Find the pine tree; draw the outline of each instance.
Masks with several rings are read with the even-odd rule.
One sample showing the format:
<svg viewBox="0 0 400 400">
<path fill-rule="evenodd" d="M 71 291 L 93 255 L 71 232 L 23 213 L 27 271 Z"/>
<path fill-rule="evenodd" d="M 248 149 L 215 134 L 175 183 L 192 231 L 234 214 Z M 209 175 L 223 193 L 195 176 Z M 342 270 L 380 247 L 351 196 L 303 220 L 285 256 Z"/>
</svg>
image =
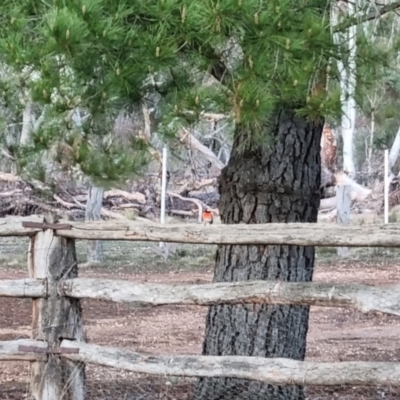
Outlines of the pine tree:
<svg viewBox="0 0 400 400">
<path fill-rule="evenodd" d="M 341 107 L 338 90 L 326 90 L 326 81 L 337 77 L 337 71 L 331 60 L 345 55 L 332 41 L 329 18 L 330 0 L 55 0 L 47 2 L 21 0 L 0 5 L 0 46 L 4 62 L 18 72 L 30 68 L 40 74 L 30 87 L 34 101 L 49 105 L 52 113 L 64 116 L 63 128 L 42 129 L 34 138 L 34 152 L 56 141 L 68 148 L 70 161 L 78 164 L 85 173 L 105 181 L 114 180 L 132 171 L 142 149 L 140 141 L 128 152 L 115 144 L 99 145 L 92 136 L 103 138 L 109 131 L 109 124 L 116 112 L 145 100 L 153 92 L 162 96 L 162 115 L 159 126 L 160 133 L 172 134 L 179 125 L 195 123 L 204 111 L 230 112 L 235 123 L 234 144 L 229 162 L 219 178 L 221 220 L 223 224 L 285 222 L 316 222 L 320 198 L 320 139 L 325 117 L 339 115 Z M 241 355 L 303 359 L 305 355 L 309 308 L 297 306 L 210 306 L 203 352 L 209 355 Z M 312 281 L 315 248 L 298 246 L 225 246 L 218 247 L 214 281 L 239 281 L 253 279 L 281 280 L 295 282 Z M 304 389 L 298 385 L 281 387 L 234 379 L 205 379 L 200 379 L 195 391 L 195 400 L 230 399 L 262 400 L 269 399 L 304 399 Z M 77 107 L 86 113 L 86 121 L 78 131 L 69 117 Z M 371 56 L 366 47 L 362 56 L 364 63 L 379 59 L 376 53 Z M 201 86 L 203 78 L 210 75 L 215 78 L 215 85 L 208 87 Z M 355 21 L 342 22 L 341 29 Z"/>
</svg>

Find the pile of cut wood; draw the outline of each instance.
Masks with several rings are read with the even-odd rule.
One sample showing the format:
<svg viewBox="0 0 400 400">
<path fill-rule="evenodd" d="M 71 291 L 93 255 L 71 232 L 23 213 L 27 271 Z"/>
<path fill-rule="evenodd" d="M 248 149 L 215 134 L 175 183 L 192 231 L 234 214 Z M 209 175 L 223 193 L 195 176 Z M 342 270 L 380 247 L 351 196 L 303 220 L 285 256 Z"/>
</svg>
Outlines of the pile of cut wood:
<svg viewBox="0 0 400 400">
<path fill-rule="evenodd" d="M 83 220 L 85 216 L 88 189 L 84 187 L 78 188 L 76 184 L 63 183 L 52 188 L 36 180 L 26 181 L 15 175 L 0 172 L 0 218 L 9 215 L 27 215 L 49 213 L 57 214 L 75 220 Z M 159 219 L 161 198 L 160 193 L 160 185 L 158 180 L 154 181 L 148 179 L 146 180 L 132 183 L 127 190 L 113 189 L 105 191 L 103 201 L 102 216 L 106 219 L 137 219 L 155 221 Z M 209 207 L 217 214 L 218 195 L 215 187 L 217 179 L 209 179 L 201 182 L 191 181 L 169 182 L 167 194 L 167 213 L 183 218 L 198 219 L 205 207 Z"/>
</svg>

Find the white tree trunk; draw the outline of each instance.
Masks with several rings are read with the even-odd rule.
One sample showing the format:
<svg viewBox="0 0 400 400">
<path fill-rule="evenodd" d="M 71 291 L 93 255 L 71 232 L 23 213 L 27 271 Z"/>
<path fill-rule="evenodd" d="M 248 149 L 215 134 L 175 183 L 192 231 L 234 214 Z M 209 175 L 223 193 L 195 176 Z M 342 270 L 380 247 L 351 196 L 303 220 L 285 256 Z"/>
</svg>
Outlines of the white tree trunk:
<svg viewBox="0 0 400 400">
<path fill-rule="evenodd" d="M 354 132 L 355 112 L 355 108 L 352 104 L 354 99 L 349 98 L 348 102 L 350 103 L 346 108 L 351 111 L 348 113 L 349 117 L 349 122 L 344 122 L 342 117 L 342 127 L 343 149 L 343 170 L 349 174 L 349 176 L 354 177 L 355 173 L 354 157 L 353 150 Z"/>
<path fill-rule="evenodd" d="M 18 143 L 17 138 L 18 136 L 14 128 L 6 127 L 4 134 L 4 139 L 5 148 L 0 147 L 0 169 L 2 172 L 14 174 L 14 175 L 18 173 L 17 167 L 14 156 L 9 152 L 7 148 L 14 146 Z M 4 113 L 4 109 L 1 110 L 1 112 Z"/>
<path fill-rule="evenodd" d="M 399 128 L 394 141 L 390 149 L 389 156 L 389 169 L 390 171 L 396 162 L 400 152 L 400 126 Z"/>
<path fill-rule="evenodd" d="M 21 130 L 13 128 L 9 127 L 6 129 L 5 136 L 5 141 L 6 147 L 11 146 L 19 145 L 23 147 L 29 145 L 32 136 L 33 120 L 33 116 L 32 103 L 28 100 L 23 111 L 22 119 L 21 126 L 22 124 Z M 14 157 L 10 155 L 6 149 L 2 148 L 1 151 L 2 157 L 1 169 L 5 172 L 17 173 L 17 168 Z M 9 112 L 4 109 L 0 110 L 10 118 Z"/>
<path fill-rule="evenodd" d="M 352 185 L 339 185 L 337 188 L 336 198 L 337 200 L 337 223 L 342 224 L 349 224 L 351 221 L 351 215 L 350 217 L 352 198 L 351 200 Z M 350 251 L 348 247 L 337 247 L 337 255 L 342 258 L 346 258 L 350 255 Z"/>
<path fill-rule="evenodd" d="M 355 98 L 356 76 L 356 54 L 357 50 L 356 43 L 356 26 L 353 26 L 348 29 L 349 57 L 348 78 L 346 84 L 347 84 L 346 93 L 346 99 L 344 105 L 344 110 L 345 112 L 342 117 L 342 121 L 343 153 L 343 167 L 344 171 L 347 171 L 350 177 L 354 177 L 355 171 L 353 149 L 354 135 L 356 116 L 356 103 Z M 354 14 L 354 6 L 349 3 L 349 13 L 352 8 L 353 10 L 352 14 Z"/>
<path fill-rule="evenodd" d="M 354 178 L 355 170 L 353 149 L 354 133 L 356 114 L 355 89 L 356 85 L 356 61 L 357 47 L 356 42 L 357 26 L 355 25 L 348 28 L 344 34 L 336 33 L 333 35 L 335 43 L 339 46 L 343 41 L 347 43 L 349 51 L 348 65 L 346 67 L 343 62 L 338 59 L 337 63 L 340 74 L 341 100 L 342 107 L 341 130 L 343 141 L 343 170 Z M 332 8 L 331 18 L 333 27 L 340 21 L 339 10 L 335 3 Z M 354 4 L 350 2 L 346 4 L 348 16 L 355 16 L 356 11 Z"/>
<path fill-rule="evenodd" d="M 28 146 L 31 140 L 32 128 L 32 104 L 29 100 L 25 107 L 23 113 L 22 128 L 20 138 L 20 146 Z"/>
<path fill-rule="evenodd" d="M 370 101 L 371 105 L 371 119 L 370 128 L 369 143 L 366 144 L 367 165 L 368 169 L 368 182 L 371 183 L 372 181 L 373 170 L 372 165 L 372 161 L 373 149 L 375 130 L 375 117 L 376 113 L 375 108 L 376 106 L 375 101 Z"/>
<path fill-rule="evenodd" d="M 103 201 L 104 188 L 99 187 L 95 186 L 91 186 L 89 190 L 85 213 L 85 217 L 86 221 L 92 221 L 101 220 L 101 213 Z M 103 246 L 102 241 L 97 240 L 93 241 L 89 241 L 87 248 L 87 259 L 89 263 L 101 263 L 104 259 L 103 250 Z"/>
</svg>

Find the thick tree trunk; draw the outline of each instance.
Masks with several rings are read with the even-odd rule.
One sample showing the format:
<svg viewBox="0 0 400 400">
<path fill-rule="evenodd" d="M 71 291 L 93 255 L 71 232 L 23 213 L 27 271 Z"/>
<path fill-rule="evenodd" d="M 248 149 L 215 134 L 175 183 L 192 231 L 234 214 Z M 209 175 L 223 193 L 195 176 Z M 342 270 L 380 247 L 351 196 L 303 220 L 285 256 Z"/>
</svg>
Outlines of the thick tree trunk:
<svg viewBox="0 0 400 400">
<path fill-rule="evenodd" d="M 86 207 L 85 216 L 86 221 L 101 220 L 101 211 L 103 203 L 104 188 L 99 187 L 95 186 L 91 186 L 89 190 L 87 203 Z M 103 252 L 103 248 L 102 241 L 97 240 L 95 241 L 89 241 L 87 248 L 87 261 L 90 263 L 101 263 L 104 259 Z"/>
<path fill-rule="evenodd" d="M 291 113 L 280 112 L 271 126 L 265 130 L 276 140 L 269 147 L 265 143 L 249 150 L 242 149 L 242 143 L 249 133 L 238 127 L 229 163 L 223 170 L 219 182 L 221 219 L 224 224 L 286 222 L 316 222 L 320 200 L 320 145 L 323 123 L 309 123 Z M 203 346 L 203 355 L 244 355 L 276 358 L 281 357 L 303 360 L 305 355 L 309 308 L 300 306 L 252 305 L 224 305 L 210 307 L 206 322 L 206 336 Z M 225 282 L 255 280 L 280 280 L 292 282 L 307 282 L 312 280 L 314 260 L 314 248 L 297 246 L 224 246 L 219 246 L 217 253 L 214 282 Z M 195 390 L 195 400 L 228 400 L 305 399 L 302 386 L 271 386 L 260 382 L 226 378 L 201 378 Z"/>
</svg>

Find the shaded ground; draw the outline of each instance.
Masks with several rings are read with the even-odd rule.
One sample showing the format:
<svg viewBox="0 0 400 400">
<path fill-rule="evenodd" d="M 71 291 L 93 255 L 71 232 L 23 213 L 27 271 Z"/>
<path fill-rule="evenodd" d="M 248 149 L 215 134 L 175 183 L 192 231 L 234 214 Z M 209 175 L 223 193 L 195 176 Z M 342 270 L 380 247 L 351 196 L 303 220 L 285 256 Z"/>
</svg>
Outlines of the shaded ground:
<svg viewBox="0 0 400 400">
<path fill-rule="evenodd" d="M 162 354 L 201 354 L 206 308 L 196 307 L 173 306 L 153 308 L 141 308 L 98 301 L 83 301 L 83 307 L 88 341 L 98 344 L 128 348 L 133 350 Z M 400 361 L 400 318 L 376 313 L 363 314 L 349 310 L 312 307 L 308 340 L 307 361 Z M 84 277 L 99 277 L 130 280 L 138 282 L 189 283 L 209 283 L 212 278 L 214 247 L 178 245 L 174 254 L 166 260 L 159 254 L 157 246 L 145 244 L 107 242 L 106 247 L 107 262 L 103 266 L 81 269 L 80 274 Z M 89 365 L 87 371 L 89 390 L 89 399 L 144 399 L 188 399 L 194 380 L 170 377 L 153 377 Z M 391 284 L 400 281 L 400 266 L 393 252 L 372 250 L 355 254 L 349 262 L 338 261 L 330 249 L 320 251 L 314 280 L 332 282 L 354 282 L 381 285 Z M 1 299 L 0 316 L 0 341 L 29 337 L 30 332 L 31 308 L 30 301 L 21 299 Z M 322 388 L 308 388 L 308 399 L 339 399 L 343 400 L 368 399 L 400 399 L 400 388 L 389 388 L 342 387 Z M 29 375 L 29 364 L 20 362 L 0 363 L 0 399 L 27 399 Z M 15 279 L 25 277 L 26 242 L 22 239 L 0 241 L 0 279 Z M 84 261 L 84 243 L 80 243 L 78 248 L 79 260 Z"/>
</svg>

